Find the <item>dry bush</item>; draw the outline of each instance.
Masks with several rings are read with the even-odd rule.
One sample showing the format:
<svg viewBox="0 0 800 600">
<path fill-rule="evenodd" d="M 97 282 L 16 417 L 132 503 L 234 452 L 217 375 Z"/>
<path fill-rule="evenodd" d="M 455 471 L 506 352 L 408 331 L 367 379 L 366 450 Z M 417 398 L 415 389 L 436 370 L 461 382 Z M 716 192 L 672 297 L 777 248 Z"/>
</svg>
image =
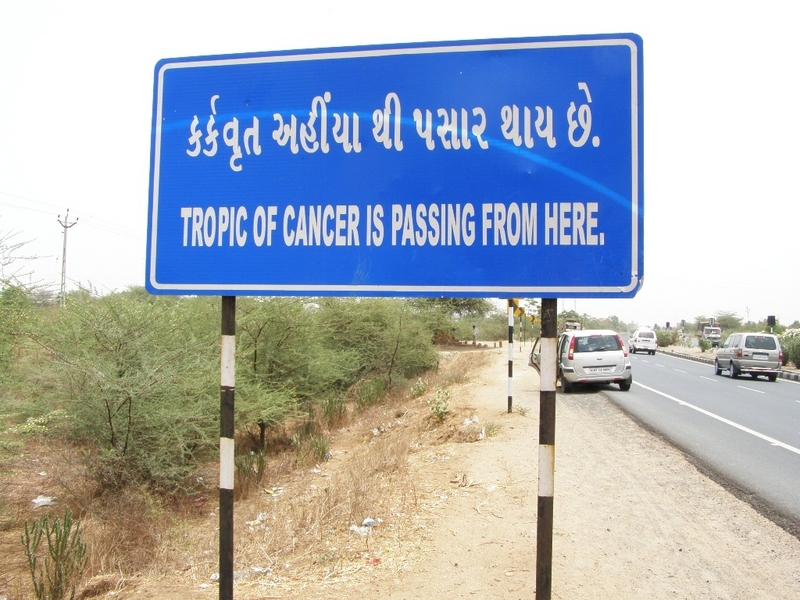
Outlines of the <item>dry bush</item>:
<svg viewBox="0 0 800 600">
<path fill-rule="evenodd" d="M 31 581 L 26 558 L 20 539 L 21 526 L 0 531 L 0 557 L 2 557 L 2 568 L 0 568 L 0 593 L 7 594 L 9 598 L 25 598 L 31 591 Z"/>
<path fill-rule="evenodd" d="M 411 443 L 411 432 L 407 430 L 400 430 L 378 437 L 351 460 L 346 470 L 339 478 L 338 486 L 334 481 L 334 491 L 338 493 L 329 504 L 341 507 L 339 525 L 360 524 L 365 517 L 385 507 L 386 503 L 398 485 L 404 485 L 408 471 L 408 459 Z"/>
<path fill-rule="evenodd" d="M 354 436 L 361 441 L 344 456 L 336 453 L 332 462 L 319 469 L 311 469 L 317 477 L 305 478 L 295 486 L 277 491 L 272 502 L 250 506 L 245 531 L 239 528 L 240 569 L 247 565 L 281 569 L 281 578 L 290 577 L 282 567 L 290 563 L 297 579 L 331 578 L 359 568 L 365 558 L 369 560 L 371 550 L 389 546 L 401 557 L 403 548 L 412 548 L 418 543 L 419 493 L 409 471 L 409 458 L 411 453 L 426 446 L 452 440 L 467 442 L 476 441 L 484 428 L 479 427 L 462 430 L 462 417 L 471 411 L 454 395 L 453 417 L 437 424 L 438 430 L 432 435 L 430 414 L 425 395 L 409 400 L 411 390 L 404 390 L 387 398 L 385 403 L 357 412 L 358 422 L 352 427 Z M 487 354 L 471 352 L 444 353 L 439 369 L 424 376 L 429 391 L 467 381 L 471 373 L 487 360 Z M 365 537 L 351 531 L 352 526 L 359 527 L 367 516 L 379 522 Z M 335 449 L 347 441 L 334 438 L 331 446 Z"/>
<path fill-rule="evenodd" d="M 237 523 L 245 523 L 236 528 L 237 571 L 253 567 L 271 569 L 268 577 L 279 576 L 281 580 L 332 578 L 358 568 L 373 549 L 390 546 L 400 556 L 418 543 L 419 493 L 409 472 L 410 453 L 429 445 L 449 441 L 472 442 L 478 439 L 484 429 L 480 426 L 464 429 L 461 420 L 471 411 L 455 395 L 453 413 L 432 435 L 430 413 L 425 396 L 410 399 L 410 390 L 396 390 L 382 404 L 357 411 L 351 419 L 359 421 L 350 427 L 351 442 L 333 435 L 334 460 L 311 469 L 309 474 L 282 487 L 267 487 L 259 497 L 237 506 Z M 444 354 L 439 369 L 423 377 L 429 384 L 428 390 L 464 382 L 488 358 L 484 353 L 455 352 Z M 379 522 L 366 536 L 350 530 L 352 526 L 359 527 L 368 516 Z M 352 448 L 344 455 L 335 450 L 343 446 Z"/>
<path fill-rule="evenodd" d="M 465 351 L 460 352 L 451 352 L 445 355 L 440 363 L 440 367 L 435 377 L 431 387 L 439 386 L 444 387 L 459 385 L 468 381 L 470 374 L 474 372 L 487 362 L 489 357 L 485 352 Z"/>
<path fill-rule="evenodd" d="M 88 547 L 90 573 L 118 573 L 127 576 L 145 571 L 157 562 L 159 569 L 168 570 L 170 563 L 167 559 L 170 552 L 163 542 L 170 523 L 167 512 L 159 500 L 144 488 L 132 487 L 118 493 L 95 499 L 83 521 L 84 537 Z"/>
<path fill-rule="evenodd" d="M 263 481 L 267 465 L 267 455 L 262 451 L 251 451 L 239 454 L 235 459 L 235 472 L 234 497 L 236 501 L 246 499 L 250 496 L 251 492 L 257 489 Z"/>
<path fill-rule="evenodd" d="M 347 460 L 331 466 L 330 477 L 319 476 L 306 481 L 296 487 L 274 490 L 262 495 L 262 500 L 248 507 L 241 507 L 240 512 L 247 511 L 252 517 L 238 518 L 246 525 L 237 529 L 237 551 L 242 565 L 274 567 L 288 563 L 306 565 L 308 577 L 316 577 L 315 569 L 328 570 L 352 559 L 367 548 L 368 540 L 351 532 L 351 526 L 360 526 L 366 517 L 381 518 L 381 525 L 375 529 L 386 535 L 387 528 L 417 500 L 412 483 L 408 478 L 408 461 L 413 433 L 410 428 L 398 427 L 393 430 L 379 435 L 351 452 Z"/>
</svg>

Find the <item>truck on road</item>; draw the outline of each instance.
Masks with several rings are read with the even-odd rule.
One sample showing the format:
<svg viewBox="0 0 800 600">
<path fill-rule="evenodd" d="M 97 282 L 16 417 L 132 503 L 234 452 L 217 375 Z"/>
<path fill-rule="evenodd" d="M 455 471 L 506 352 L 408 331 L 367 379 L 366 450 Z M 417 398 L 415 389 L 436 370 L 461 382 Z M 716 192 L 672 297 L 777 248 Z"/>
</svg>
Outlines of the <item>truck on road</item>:
<svg viewBox="0 0 800 600">
<path fill-rule="evenodd" d="M 710 342 L 712 347 L 719 347 L 721 339 L 721 328 L 717 326 L 707 325 L 703 327 L 702 337 Z"/>
</svg>

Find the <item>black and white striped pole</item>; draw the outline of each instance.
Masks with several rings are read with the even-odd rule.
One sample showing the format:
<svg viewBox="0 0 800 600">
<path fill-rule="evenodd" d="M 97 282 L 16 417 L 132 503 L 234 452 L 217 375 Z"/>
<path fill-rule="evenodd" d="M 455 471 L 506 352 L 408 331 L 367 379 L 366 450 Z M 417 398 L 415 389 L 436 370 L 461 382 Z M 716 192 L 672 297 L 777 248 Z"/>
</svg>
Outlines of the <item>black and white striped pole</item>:
<svg viewBox="0 0 800 600">
<path fill-rule="evenodd" d="M 514 342 L 513 338 L 514 326 L 514 315 L 515 301 L 509 298 L 508 303 L 508 409 L 507 407 L 508 413 L 512 413 L 513 367 L 513 346 Z"/>
<path fill-rule="evenodd" d="M 538 470 L 537 537 L 536 568 L 536 600 L 550 600 L 552 584 L 552 554 L 555 440 L 557 358 L 557 299 L 543 299 L 541 311 L 541 339 L 539 442 Z"/>
<path fill-rule="evenodd" d="M 220 399 L 220 472 L 219 495 L 219 600 L 233 600 L 233 575 L 234 553 L 233 547 L 234 463 L 234 398 L 235 376 L 235 329 L 236 321 L 235 296 L 223 296 L 221 312 L 221 376 Z"/>
</svg>

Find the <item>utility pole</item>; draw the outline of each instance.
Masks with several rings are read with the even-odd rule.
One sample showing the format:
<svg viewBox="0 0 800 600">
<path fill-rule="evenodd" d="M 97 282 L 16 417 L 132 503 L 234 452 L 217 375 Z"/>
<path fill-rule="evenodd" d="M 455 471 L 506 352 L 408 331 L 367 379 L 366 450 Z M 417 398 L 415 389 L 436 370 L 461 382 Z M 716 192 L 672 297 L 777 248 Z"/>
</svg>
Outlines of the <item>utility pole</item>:
<svg viewBox="0 0 800 600">
<path fill-rule="evenodd" d="M 67 239 L 67 233 L 68 229 L 76 225 L 79 219 L 77 217 L 74 222 L 69 223 L 69 209 L 68 209 L 63 222 L 61 220 L 58 214 L 58 221 L 63 229 L 63 239 L 62 262 L 60 294 L 60 305 L 63 309 L 65 306 L 65 296 L 66 274 L 66 261 Z"/>
</svg>

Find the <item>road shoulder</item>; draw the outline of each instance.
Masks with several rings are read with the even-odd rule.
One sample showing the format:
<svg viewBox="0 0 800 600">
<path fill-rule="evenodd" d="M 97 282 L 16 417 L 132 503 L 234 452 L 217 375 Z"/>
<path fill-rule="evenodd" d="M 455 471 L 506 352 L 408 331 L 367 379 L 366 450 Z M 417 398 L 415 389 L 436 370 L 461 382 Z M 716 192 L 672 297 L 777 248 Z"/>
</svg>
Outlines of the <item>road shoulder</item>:
<svg viewBox="0 0 800 600">
<path fill-rule="evenodd" d="M 699 472 L 680 452 L 636 424 L 597 391 L 583 394 L 559 395 L 557 403 L 553 597 L 574 599 L 589 598 L 675 597 L 756 598 L 800 597 L 796 570 L 800 560 L 800 542 Z M 525 352 L 519 352 L 514 365 L 514 414 L 505 413 L 506 380 L 503 376 L 508 354 L 497 350 L 479 377 L 456 392 L 481 421 L 499 424 L 499 435 L 473 444 L 445 444 L 437 450 L 440 461 L 418 456 L 415 466 L 420 486 L 430 489 L 438 500 L 429 510 L 434 517 L 420 541 L 420 559 L 400 572 L 377 573 L 362 590 L 365 598 L 476 597 L 501 598 L 530 597 L 535 588 L 536 511 L 536 455 L 538 428 L 538 376 L 525 363 Z"/>
</svg>

